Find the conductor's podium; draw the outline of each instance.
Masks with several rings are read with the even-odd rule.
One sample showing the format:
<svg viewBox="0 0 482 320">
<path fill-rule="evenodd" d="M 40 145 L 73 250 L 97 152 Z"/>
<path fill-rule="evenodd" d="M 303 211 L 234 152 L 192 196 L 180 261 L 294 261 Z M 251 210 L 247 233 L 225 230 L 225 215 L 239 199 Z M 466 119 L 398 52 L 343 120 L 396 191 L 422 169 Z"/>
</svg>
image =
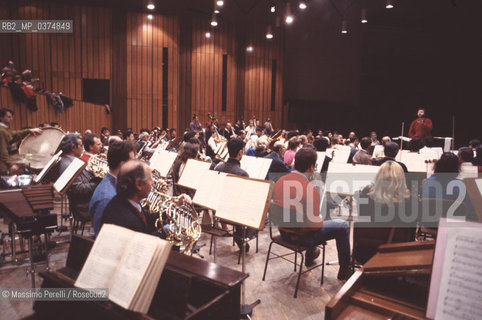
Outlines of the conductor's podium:
<svg viewBox="0 0 482 320">
<path fill-rule="evenodd" d="M 154 296 L 148 314 L 142 314 L 129 311 L 109 301 L 36 301 L 33 308 L 40 319 L 183 319 L 240 319 L 240 289 L 242 281 L 248 277 L 248 275 L 231 269 L 171 251 Z M 42 288 L 72 288 L 85 262 L 94 242 L 92 239 L 74 235 L 69 250 L 66 266 L 60 270 L 39 273 L 43 278 Z"/>
</svg>

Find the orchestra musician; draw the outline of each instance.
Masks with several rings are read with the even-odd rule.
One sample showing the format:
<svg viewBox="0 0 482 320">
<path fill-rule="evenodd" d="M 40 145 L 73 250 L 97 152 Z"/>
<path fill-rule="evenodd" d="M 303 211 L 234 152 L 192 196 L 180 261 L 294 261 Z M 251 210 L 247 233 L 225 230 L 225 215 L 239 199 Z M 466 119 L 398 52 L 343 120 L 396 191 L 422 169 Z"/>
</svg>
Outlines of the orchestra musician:
<svg viewBox="0 0 482 320">
<path fill-rule="evenodd" d="M 194 131 L 197 132 L 202 131 L 202 126 L 199 120 L 199 119 L 198 115 L 194 114 L 193 117 L 193 121 L 190 122 L 190 131 Z"/>
<path fill-rule="evenodd" d="M 117 141 L 110 145 L 107 155 L 107 159 L 109 170 L 105 177 L 96 188 L 89 203 L 89 212 L 93 220 L 93 224 L 95 236 L 97 236 L 100 230 L 103 212 L 108 203 L 116 194 L 116 184 L 117 176 L 122 165 L 129 160 L 135 159 L 136 155 L 136 146 L 133 142 Z"/>
<path fill-rule="evenodd" d="M 141 206 L 140 201 L 148 196 L 154 183 L 151 170 L 146 162 L 138 160 L 130 160 L 122 165 L 117 176 L 116 189 L 117 194 L 111 199 L 104 210 L 101 225 L 105 223 L 109 223 L 124 227 L 134 231 L 161 236 L 162 235 L 156 231 L 155 222 L 159 217 L 159 213 L 148 213 Z M 186 195 L 182 195 L 179 199 L 173 201 L 180 203 L 191 203 L 191 199 Z"/>
<path fill-rule="evenodd" d="M 244 152 L 244 142 L 239 138 L 235 138 L 228 141 L 227 145 L 229 154 L 229 159 L 225 162 L 220 163 L 213 169 L 216 171 L 223 172 L 236 175 L 245 177 L 249 177 L 249 174 L 245 170 L 241 169 L 241 165 L 240 162 Z M 243 227 L 236 225 L 235 226 L 234 240 L 240 249 L 241 250 L 243 243 Z M 251 239 L 256 235 L 257 231 L 252 229 L 247 228 L 246 231 L 246 236 Z M 246 252 L 250 251 L 249 250 L 249 246 L 250 245 L 246 244 Z"/>
<path fill-rule="evenodd" d="M 88 162 L 91 156 L 95 155 L 100 154 L 103 146 L 100 137 L 96 134 L 91 134 L 93 133 L 89 134 L 86 134 L 82 139 L 85 151 L 82 155 L 81 159 L 87 162 Z"/>
<path fill-rule="evenodd" d="M 307 178 L 313 174 L 316 163 L 317 157 L 316 151 L 311 148 L 301 148 L 296 154 L 295 158 L 294 171 L 280 178 L 275 185 L 273 195 L 273 202 L 283 208 L 293 208 L 294 204 L 291 200 L 297 199 L 296 208 L 299 214 L 303 217 L 302 226 L 284 227 L 279 227 L 280 235 L 284 241 L 297 244 L 301 244 L 308 247 L 305 256 L 305 266 L 310 267 L 321 253 L 316 246 L 330 239 L 336 239 L 336 244 L 340 268 L 338 274 L 338 280 L 345 280 L 349 278 L 351 274 L 350 265 L 350 238 L 348 223 L 341 219 L 335 219 L 323 221 L 320 211 L 320 195 L 316 188 Z M 299 188 L 293 188 L 294 184 L 299 185 Z M 299 212 L 300 208 L 303 212 Z"/>
<path fill-rule="evenodd" d="M 234 131 L 231 123 L 229 122 L 227 122 L 225 127 L 223 131 L 223 136 L 228 140 L 229 140 L 236 137 L 236 135 Z"/>
<path fill-rule="evenodd" d="M 14 113 L 12 110 L 5 108 L 1 108 L 0 111 L 0 174 L 5 174 L 7 175 L 20 173 L 21 166 L 17 164 L 12 164 L 11 162 L 13 154 L 17 153 L 16 143 L 22 139 L 30 133 L 36 136 L 41 134 L 42 132 L 41 128 L 36 128 L 20 130 L 13 130 L 9 128 L 11 122 L 12 122 Z"/>
<path fill-rule="evenodd" d="M 90 221 L 90 215 L 88 211 L 89 204 L 91 197 L 100 181 L 99 178 L 94 177 L 92 173 L 84 169 L 78 177 L 72 183 L 67 192 L 70 207 L 74 215 L 84 222 Z M 76 158 L 80 158 L 83 151 L 83 145 L 81 137 L 77 134 L 68 134 L 61 140 L 61 149 L 63 153 L 59 165 L 59 173 L 62 174 L 72 162 Z"/>
</svg>

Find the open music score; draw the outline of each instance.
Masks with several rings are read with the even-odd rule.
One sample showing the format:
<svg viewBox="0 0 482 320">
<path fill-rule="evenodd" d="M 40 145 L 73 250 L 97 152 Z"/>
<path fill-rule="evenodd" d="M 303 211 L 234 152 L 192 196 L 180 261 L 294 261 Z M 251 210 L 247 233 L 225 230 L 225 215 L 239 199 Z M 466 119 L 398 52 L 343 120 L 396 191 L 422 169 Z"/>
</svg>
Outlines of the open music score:
<svg viewBox="0 0 482 320">
<path fill-rule="evenodd" d="M 482 279 L 482 235 L 482 224 L 470 222 L 454 222 L 458 220 L 441 218 L 438 230 L 427 309 L 427 318 L 447 320 L 472 319 L 480 318 L 482 311 L 481 297 Z"/>
<path fill-rule="evenodd" d="M 228 174 L 212 170 L 207 170 L 202 172 L 200 180 L 202 183 L 196 190 L 195 194 L 192 201 L 196 204 L 216 211 L 221 200 L 220 196 L 224 187 L 224 180 Z"/>
<path fill-rule="evenodd" d="M 325 186 L 325 192 L 336 194 L 340 194 L 348 196 L 350 195 L 354 195 L 355 192 L 372 183 L 374 183 L 376 175 L 381 167 L 377 166 L 365 165 L 330 162 L 327 173 L 327 176 Z"/>
<path fill-rule="evenodd" d="M 34 181 L 35 183 L 39 183 L 41 181 L 60 159 L 60 157 L 62 154 L 62 150 L 61 150 L 50 159 L 50 160 L 42 170 L 35 178 Z"/>
<path fill-rule="evenodd" d="M 351 152 L 351 148 L 349 147 L 342 147 L 338 149 L 336 149 L 328 148 L 326 151 L 326 155 L 334 157 L 333 158 L 332 162 L 341 163 L 347 163 L 348 160 Z"/>
<path fill-rule="evenodd" d="M 326 152 L 321 152 L 317 151 L 317 159 L 315 167 L 315 171 L 318 172 L 320 172 L 323 166 L 324 161 L 326 157 Z"/>
<path fill-rule="evenodd" d="M 216 211 L 216 216 L 226 221 L 242 225 L 253 229 L 262 230 L 268 209 L 274 183 L 271 181 L 241 177 L 211 170 L 201 161 L 189 159 L 179 181 L 179 185 L 197 190 L 193 198 L 193 203 Z"/>
<path fill-rule="evenodd" d="M 230 175 L 224 177 L 224 185 L 222 192 L 219 196 L 222 201 L 220 201 L 216 211 L 216 217 L 226 221 L 242 225 L 253 229 L 262 230 L 264 225 L 269 206 L 269 202 L 271 198 L 274 182 Z"/>
<path fill-rule="evenodd" d="M 210 166 L 211 166 L 211 162 L 203 161 L 192 159 L 188 159 L 185 166 L 183 171 L 179 179 L 178 184 L 185 187 L 196 190 L 198 189 L 201 182 L 201 176 L 202 172 L 209 170 Z"/>
<path fill-rule="evenodd" d="M 158 171 L 162 177 L 167 177 L 168 174 L 174 162 L 177 157 L 177 153 L 164 150 L 157 148 L 154 153 L 149 162 L 150 162 L 150 166 L 154 171 L 154 169 Z"/>
<path fill-rule="evenodd" d="M 269 169 L 271 165 L 272 159 L 262 158 L 251 156 L 243 156 L 240 161 L 242 169 L 248 173 L 250 178 L 252 178 L 264 180 L 268 173 Z"/>
<path fill-rule="evenodd" d="M 432 163 L 440 158 L 440 155 L 436 152 L 419 153 L 415 152 L 411 152 L 407 150 L 401 150 L 396 156 L 395 160 L 403 163 L 406 165 L 409 172 L 430 172 L 431 170 Z"/>
<path fill-rule="evenodd" d="M 118 226 L 110 224 L 104 224 L 74 285 L 80 288 L 109 288 L 109 299 L 126 309 L 143 313 L 147 313 L 161 275 L 169 255 L 172 244 L 158 237 L 137 232 Z"/>
<path fill-rule="evenodd" d="M 54 184 L 54 189 L 61 194 L 65 193 L 65 192 L 75 179 L 82 171 L 87 165 L 86 162 L 78 158 L 74 158 L 70 165 L 65 170 L 60 176 Z"/>
</svg>

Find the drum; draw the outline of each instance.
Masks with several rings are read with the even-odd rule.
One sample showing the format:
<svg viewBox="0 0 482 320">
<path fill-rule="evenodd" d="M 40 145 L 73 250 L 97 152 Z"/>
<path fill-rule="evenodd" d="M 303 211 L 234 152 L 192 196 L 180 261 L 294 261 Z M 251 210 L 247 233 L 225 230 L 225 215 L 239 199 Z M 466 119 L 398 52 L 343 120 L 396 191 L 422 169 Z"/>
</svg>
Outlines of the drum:
<svg viewBox="0 0 482 320">
<path fill-rule="evenodd" d="M 31 168 L 36 169 L 42 169 L 47 164 L 54 154 L 65 134 L 61 129 L 55 128 L 44 128 L 41 135 L 36 136 L 28 135 L 21 143 L 19 147 L 19 156 L 25 159 L 24 161 L 29 163 Z"/>
</svg>

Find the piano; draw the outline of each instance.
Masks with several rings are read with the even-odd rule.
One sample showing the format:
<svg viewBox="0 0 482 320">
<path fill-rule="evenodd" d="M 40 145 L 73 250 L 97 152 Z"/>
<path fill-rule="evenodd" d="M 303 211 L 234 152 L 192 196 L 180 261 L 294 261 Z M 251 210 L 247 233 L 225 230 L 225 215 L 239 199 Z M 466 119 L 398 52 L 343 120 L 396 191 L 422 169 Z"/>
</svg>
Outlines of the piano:
<svg viewBox="0 0 482 320">
<path fill-rule="evenodd" d="M 141 314 L 126 310 L 110 301 L 36 301 L 34 305 L 36 316 L 41 319 L 67 319 L 71 320 L 92 318 L 99 319 L 240 319 L 240 293 L 241 284 L 249 275 L 219 265 L 171 251 L 149 310 L 147 314 Z M 48 271 L 39 273 L 43 279 L 42 288 L 72 288 L 85 262 L 94 242 L 92 239 L 77 235 L 73 235 L 65 267 L 56 271 Z"/>
<path fill-rule="evenodd" d="M 423 242 L 410 242 L 381 245 L 376 253 L 363 267 L 361 271 L 356 271 L 326 306 L 325 311 L 325 319 L 425 319 L 435 245 L 435 241 L 425 241 Z"/>
</svg>

